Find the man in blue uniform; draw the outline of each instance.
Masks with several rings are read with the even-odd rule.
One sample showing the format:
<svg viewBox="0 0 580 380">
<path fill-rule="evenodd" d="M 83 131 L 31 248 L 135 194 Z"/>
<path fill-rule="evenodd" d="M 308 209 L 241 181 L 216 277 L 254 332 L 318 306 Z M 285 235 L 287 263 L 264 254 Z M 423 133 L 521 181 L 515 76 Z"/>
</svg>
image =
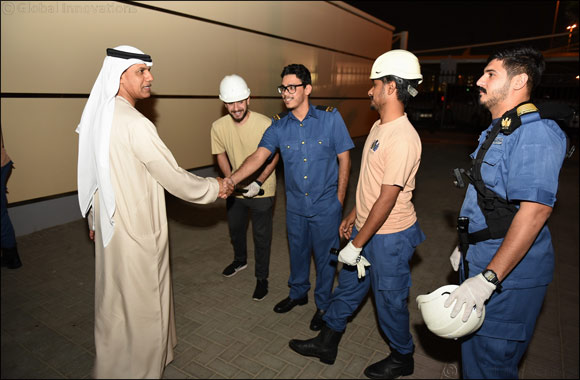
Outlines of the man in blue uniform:
<svg viewBox="0 0 580 380">
<path fill-rule="evenodd" d="M 346 264 L 338 275 L 339 282 L 333 293 L 329 307 L 323 318 L 326 322 L 318 336 L 307 340 L 292 339 L 289 343 L 290 348 L 302 355 L 317 357 L 325 364 L 334 364 L 337 356 L 340 339 L 346 328 L 348 319 L 354 313 L 368 293 L 372 289 L 380 328 L 389 341 L 390 355 L 366 368 L 364 374 L 370 378 L 385 379 L 411 375 L 414 370 L 414 345 L 409 325 L 409 314 L 407 303 L 411 281 L 410 262 L 416 247 L 426 238 L 419 226 L 412 198 L 422 150 L 420 138 L 405 114 L 405 107 L 412 97 L 418 94 L 417 87 L 423 81 L 419 61 L 415 55 L 405 50 L 396 49 L 387 52 L 376 59 L 372 67 L 370 77 L 372 86 L 368 93 L 372 108 L 378 112 L 379 118 L 372 127 L 367 137 L 361 159 L 361 168 L 356 193 L 356 205 L 341 223 L 339 234 L 350 242 L 339 252 L 338 260 Z"/>
<path fill-rule="evenodd" d="M 333 107 L 309 105 L 309 96 L 312 91 L 310 70 L 300 64 L 290 64 L 282 70 L 282 85 L 277 88 L 288 110 L 275 116 L 271 125 L 265 132 L 257 150 L 245 160 L 241 167 L 228 178 L 236 184 L 257 170 L 276 150 L 280 151 L 284 166 L 287 204 L 286 217 L 290 254 L 290 295 L 275 306 L 274 311 L 278 313 L 288 312 L 297 305 L 305 305 L 308 301 L 310 262 L 311 252 L 314 252 L 317 276 L 314 295 L 317 310 L 310 324 L 311 330 L 318 331 L 323 327 L 322 317 L 329 304 L 336 267 L 336 258 L 330 254 L 330 249 L 339 246 L 338 230 L 342 216 L 342 207 L 346 192 L 350 167 L 350 151 L 354 146 L 340 113 Z"/>
<path fill-rule="evenodd" d="M 465 231 L 462 255 L 456 249 L 450 259 L 455 271 L 461 266 L 460 277 L 461 284 L 447 299 L 445 307 L 453 307 L 451 315 L 466 321 L 474 307 L 480 316 L 486 302 L 485 322 L 478 331 L 462 341 L 462 366 L 464 378 L 517 378 L 519 362 L 524 354 L 531 339 L 547 288 L 552 279 L 554 264 L 554 252 L 549 231 L 546 224 L 556 200 L 559 174 L 566 152 L 566 137 L 554 120 L 542 119 L 536 107 L 529 102 L 532 89 L 539 83 L 545 64 L 540 52 L 528 47 L 509 47 L 490 55 L 482 76 L 477 83 L 480 89 L 480 102 L 491 112 L 493 123 L 480 137 L 478 149 L 472 154 L 474 162 L 469 185 L 461 210 L 459 229 Z M 502 213 L 512 215 L 507 218 L 497 216 Z M 465 311 L 458 316 L 464 303 Z M 467 280 L 463 269 L 467 266 Z"/>
</svg>

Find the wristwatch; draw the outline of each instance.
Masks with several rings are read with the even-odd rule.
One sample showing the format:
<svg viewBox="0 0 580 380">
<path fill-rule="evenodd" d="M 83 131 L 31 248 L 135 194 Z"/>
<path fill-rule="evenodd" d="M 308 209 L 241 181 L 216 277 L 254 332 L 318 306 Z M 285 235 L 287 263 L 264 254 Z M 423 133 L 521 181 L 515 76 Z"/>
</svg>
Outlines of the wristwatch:
<svg viewBox="0 0 580 380">
<path fill-rule="evenodd" d="M 493 284 L 498 288 L 500 288 L 500 282 L 498 278 L 496 273 L 492 270 L 491 269 L 487 269 L 482 272 L 483 277 L 489 282 Z"/>
</svg>

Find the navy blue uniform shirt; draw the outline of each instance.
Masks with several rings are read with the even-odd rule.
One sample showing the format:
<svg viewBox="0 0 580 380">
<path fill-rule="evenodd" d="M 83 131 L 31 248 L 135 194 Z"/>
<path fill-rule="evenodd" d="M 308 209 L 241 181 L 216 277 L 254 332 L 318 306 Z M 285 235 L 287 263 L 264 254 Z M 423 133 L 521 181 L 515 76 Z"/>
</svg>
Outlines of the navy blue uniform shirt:
<svg viewBox="0 0 580 380">
<path fill-rule="evenodd" d="M 278 120 L 274 119 L 271 126 L 265 131 L 259 146 L 267 149 L 272 153 L 279 149 L 284 163 L 285 180 L 287 203 L 287 211 L 308 217 L 315 215 L 328 208 L 329 202 L 337 201 L 338 175 L 338 168 L 337 155 L 355 147 L 347 128 L 339 112 L 334 107 L 319 109 L 311 104 L 309 110 L 303 121 L 299 121 L 291 112 L 281 114 Z"/>
<path fill-rule="evenodd" d="M 506 136 L 500 133 L 495 139 L 484 159 L 481 169 L 482 178 L 486 186 L 503 198 L 512 201 L 526 201 L 538 203 L 553 207 L 556 200 L 559 173 L 565 156 L 566 146 L 566 137 L 554 120 L 540 119 L 539 112 L 522 115 L 522 125 L 511 134 Z M 522 288 L 545 285 L 552 281 L 554 265 L 554 253 L 548 228 L 544 225 L 529 251 L 513 270 L 502 282 L 503 288 Z M 470 246 L 467 255 L 470 272 L 477 273 L 485 269 L 504 239 L 490 239 Z M 484 215 L 477 203 L 477 194 L 475 188 L 470 183 L 459 215 L 470 218 L 469 231 L 471 233 L 487 227 Z M 479 146 L 470 157 L 474 158 L 492 127 L 491 126 L 479 137 Z"/>
</svg>

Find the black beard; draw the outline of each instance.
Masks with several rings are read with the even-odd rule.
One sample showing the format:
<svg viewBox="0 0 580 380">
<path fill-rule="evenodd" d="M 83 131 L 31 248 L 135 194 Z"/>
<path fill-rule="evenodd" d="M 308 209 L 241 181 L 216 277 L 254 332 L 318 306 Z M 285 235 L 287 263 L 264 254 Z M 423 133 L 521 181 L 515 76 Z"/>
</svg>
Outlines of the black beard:
<svg viewBox="0 0 580 380">
<path fill-rule="evenodd" d="M 246 110 L 243 114 L 240 119 L 236 119 L 230 112 L 230 115 L 234 121 L 239 122 L 240 122 L 246 117 L 248 110 L 247 108 Z"/>
</svg>

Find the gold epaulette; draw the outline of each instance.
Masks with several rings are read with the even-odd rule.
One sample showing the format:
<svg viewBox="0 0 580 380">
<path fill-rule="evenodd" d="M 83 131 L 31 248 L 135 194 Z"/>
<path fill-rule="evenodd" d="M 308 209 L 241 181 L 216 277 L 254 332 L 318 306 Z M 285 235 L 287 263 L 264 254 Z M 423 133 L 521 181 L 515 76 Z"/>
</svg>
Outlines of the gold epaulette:
<svg viewBox="0 0 580 380">
<path fill-rule="evenodd" d="M 521 116 L 524 114 L 531 112 L 538 112 L 538 109 L 534 104 L 530 103 L 526 103 L 518 107 L 517 108 L 517 116 Z"/>
<path fill-rule="evenodd" d="M 504 113 L 501 118 L 501 132 L 506 135 L 510 134 L 521 125 L 521 121 L 520 117 L 525 114 L 533 112 L 538 112 L 538 108 L 530 102 L 526 102 Z"/>
<path fill-rule="evenodd" d="M 317 108 L 315 109 L 323 110 L 327 112 L 331 112 L 336 108 L 332 106 L 326 106 L 320 105 L 315 107 Z"/>
<path fill-rule="evenodd" d="M 276 121 L 277 121 L 284 117 L 288 114 L 288 111 L 283 111 L 285 112 L 282 112 L 273 116 L 272 118 Z"/>
</svg>

